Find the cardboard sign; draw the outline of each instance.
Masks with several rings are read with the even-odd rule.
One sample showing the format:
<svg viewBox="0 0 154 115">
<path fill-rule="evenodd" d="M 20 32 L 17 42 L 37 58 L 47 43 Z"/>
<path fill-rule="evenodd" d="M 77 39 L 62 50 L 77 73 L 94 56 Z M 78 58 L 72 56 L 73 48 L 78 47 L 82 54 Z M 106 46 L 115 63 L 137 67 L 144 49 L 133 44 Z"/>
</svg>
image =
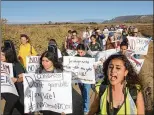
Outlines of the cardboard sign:
<svg viewBox="0 0 154 115">
<path fill-rule="evenodd" d="M 70 113 L 72 113 L 72 93 L 71 76 L 72 76 L 70 72 L 65 72 L 63 73 L 52 73 L 40 74 L 36 74 L 32 73 L 24 74 L 24 101 L 25 113 L 27 113 L 42 110 L 47 110 L 56 112 L 61 113 L 63 112 L 67 114 Z"/>
<path fill-rule="evenodd" d="M 149 41 L 150 40 L 146 38 L 132 37 L 128 36 L 127 38 L 128 38 L 129 45 L 128 49 L 132 50 L 136 53 L 135 54 L 147 55 L 148 51 Z"/>
<path fill-rule="evenodd" d="M 8 74 L 3 71 L 1 71 L 1 78 L 0 76 L 1 80 L 1 93 L 10 93 L 14 94 L 18 96 L 18 94 L 15 86 L 9 75 L 10 74 Z"/>
<path fill-rule="evenodd" d="M 71 72 L 72 72 L 72 80 L 73 80 L 72 82 L 76 83 L 80 83 L 95 84 L 95 74 L 93 65 L 95 61 L 95 59 L 93 58 L 81 57 L 65 56 L 63 57 L 64 63 L 63 61 L 64 70 Z"/>
<path fill-rule="evenodd" d="M 28 73 L 35 73 L 36 71 L 40 66 L 40 56 L 27 56 L 26 59 L 26 69 Z"/>
</svg>

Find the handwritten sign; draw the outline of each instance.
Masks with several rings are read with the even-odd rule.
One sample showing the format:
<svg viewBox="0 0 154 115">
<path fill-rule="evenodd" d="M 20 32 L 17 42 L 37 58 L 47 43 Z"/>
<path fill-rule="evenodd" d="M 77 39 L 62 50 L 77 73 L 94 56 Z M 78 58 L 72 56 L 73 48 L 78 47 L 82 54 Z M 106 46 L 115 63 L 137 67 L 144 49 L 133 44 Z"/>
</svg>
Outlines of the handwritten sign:
<svg viewBox="0 0 154 115">
<path fill-rule="evenodd" d="M 138 64 L 134 61 L 131 59 L 128 60 L 132 63 L 132 64 L 137 73 L 139 74 L 140 71 L 143 65 L 144 61 L 144 59 L 135 59 L 140 63 Z"/>
<path fill-rule="evenodd" d="M 1 73 L 5 73 L 6 74 L 10 77 L 14 77 L 13 72 L 13 67 L 12 63 L 1 62 Z"/>
<path fill-rule="evenodd" d="M 28 73 L 35 73 L 38 68 L 39 68 L 40 64 L 40 56 L 28 56 L 26 57 L 26 61 L 27 65 L 26 63 L 26 69 Z"/>
<path fill-rule="evenodd" d="M 117 53 L 117 50 L 115 49 L 110 49 L 108 50 L 104 50 L 106 51 L 99 52 L 97 57 L 98 57 L 97 61 L 101 60 L 105 60 L 111 55 Z"/>
<path fill-rule="evenodd" d="M 18 96 L 18 94 L 15 86 L 9 75 L 9 73 L 8 75 L 5 71 L 1 71 L 1 78 L 0 76 L 1 80 L 1 93 L 10 93 L 14 94 Z"/>
<path fill-rule="evenodd" d="M 71 76 L 72 76 L 70 72 L 65 72 L 63 73 L 56 73 L 36 74 L 32 73 L 24 74 L 24 101 L 25 113 L 27 113 L 42 110 L 47 110 L 56 112 L 61 113 L 63 112 L 67 114 L 70 113 L 72 113 L 72 91 L 71 80 Z"/>
<path fill-rule="evenodd" d="M 77 51 L 75 50 L 71 50 L 67 49 L 66 52 L 67 52 L 69 56 L 73 56 L 77 55 Z"/>
<path fill-rule="evenodd" d="M 96 81 L 99 81 L 97 80 L 102 79 L 103 75 L 103 64 L 106 59 L 111 55 L 116 53 L 117 52 L 116 49 L 110 49 L 108 50 L 102 51 L 97 54 L 96 58 L 96 62 L 94 64 L 96 77 Z"/>
<path fill-rule="evenodd" d="M 95 84 L 95 74 L 94 70 L 93 65 L 95 61 L 95 59 L 93 58 L 81 57 L 65 56 L 63 58 L 64 62 L 63 63 L 64 70 L 71 72 L 72 72 L 72 79 L 74 83 L 80 83 Z"/>
<path fill-rule="evenodd" d="M 147 43 L 149 43 L 149 39 L 145 38 L 133 37 L 128 36 L 127 38 L 128 38 L 129 45 L 128 49 L 132 50 L 136 53 L 135 54 L 147 55 L 148 49 L 149 44 L 148 46 Z"/>
</svg>

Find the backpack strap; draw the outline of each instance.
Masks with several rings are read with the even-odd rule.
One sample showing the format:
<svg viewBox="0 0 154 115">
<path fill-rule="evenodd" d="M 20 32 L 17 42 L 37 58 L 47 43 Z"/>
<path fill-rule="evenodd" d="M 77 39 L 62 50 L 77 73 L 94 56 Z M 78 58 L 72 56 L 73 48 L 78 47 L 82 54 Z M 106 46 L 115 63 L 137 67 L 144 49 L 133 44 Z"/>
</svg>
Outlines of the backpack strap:
<svg viewBox="0 0 154 115">
<path fill-rule="evenodd" d="M 106 87 L 107 87 L 107 85 L 101 84 L 99 88 L 99 97 L 101 100 L 101 97 L 105 91 Z"/>
<path fill-rule="evenodd" d="M 103 82 L 100 84 L 99 91 L 99 98 L 101 101 L 101 97 L 105 91 L 105 90 L 107 86 L 107 84 L 106 86 Z M 100 111 L 100 107 L 99 107 L 97 113 L 98 115 Z M 100 100 L 99 102 L 99 106 L 100 106 Z"/>
<path fill-rule="evenodd" d="M 32 55 L 33 54 L 32 49 L 32 45 L 30 43 L 30 54 Z"/>
<path fill-rule="evenodd" d="M 137 96 L 138 93 L 141 89 L 140 85 L 134 85 L 129 88 L 129 92 L 131 96 L 134 101 L 135 105 L 136 104 Z"/>
</svg>

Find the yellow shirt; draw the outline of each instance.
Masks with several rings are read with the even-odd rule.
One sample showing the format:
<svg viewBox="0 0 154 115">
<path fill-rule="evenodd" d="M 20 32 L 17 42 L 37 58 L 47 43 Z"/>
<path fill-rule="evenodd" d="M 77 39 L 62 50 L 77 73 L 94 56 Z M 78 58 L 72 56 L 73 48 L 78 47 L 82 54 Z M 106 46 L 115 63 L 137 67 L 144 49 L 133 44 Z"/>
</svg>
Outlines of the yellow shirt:
<svg viewBox="0 0 154 115">
<path fill-rule="evenodd" d="M 33 47 L 34 46 L 32 46 L 28 43 L 24 45 L 22 44 L 20 45 L 19 52 L 18 56 L 20 61 L 23 65 L 26 69 L 26 56 L 36 56 L 37 54 L 37 53 Z M 32 51 L 32 55 L 31 53 Z"/>
</svg>

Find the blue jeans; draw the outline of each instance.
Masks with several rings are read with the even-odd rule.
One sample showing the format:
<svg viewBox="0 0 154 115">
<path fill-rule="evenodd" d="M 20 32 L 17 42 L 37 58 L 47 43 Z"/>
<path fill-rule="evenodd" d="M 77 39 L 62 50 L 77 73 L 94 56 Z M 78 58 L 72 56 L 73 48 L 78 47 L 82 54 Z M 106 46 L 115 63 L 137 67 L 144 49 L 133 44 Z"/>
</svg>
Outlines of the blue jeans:
<svg viewBox="0 0 154 115">
<path fill-rule="evenodd" d="M 91 84 L 88 84 L 80 83 L 78 84 L 81 91 L 82 98 L 83 100 L 83 104 L 84 112 L 89 112 L 90 98 L 89 93 L 91 88 Z"/>
</svg>

